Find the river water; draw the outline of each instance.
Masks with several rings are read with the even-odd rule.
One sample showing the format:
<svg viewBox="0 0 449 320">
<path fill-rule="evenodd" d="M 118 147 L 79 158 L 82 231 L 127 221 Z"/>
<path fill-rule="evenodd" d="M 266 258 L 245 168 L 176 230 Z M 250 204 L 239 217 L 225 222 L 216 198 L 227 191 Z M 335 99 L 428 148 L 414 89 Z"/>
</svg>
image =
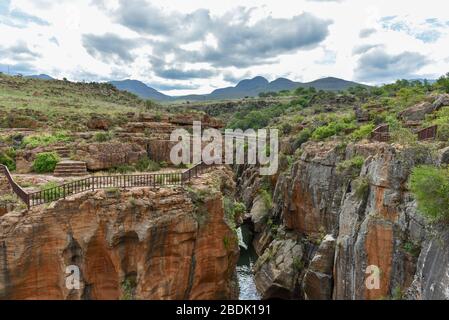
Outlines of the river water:
<svg viewBox="0 0 449 320">
<path fill-rule="evenodd" d="M 251 231 L 246 225 L 242 225 L 238 230 L 239 241 L 240 251 L 240 256 L 238 261 L 236 270 L 237 270 L 238 279 L 240 291 L 239 296 L 239 300 L 260 300 L 260 296 L 257 291 L 254 279 L 254 276 L 252 272 L 252 268 L 257 259 L 257 256 L 254 249 L 252 245 L 252 240 L 253 236 Z"/>
</svg>

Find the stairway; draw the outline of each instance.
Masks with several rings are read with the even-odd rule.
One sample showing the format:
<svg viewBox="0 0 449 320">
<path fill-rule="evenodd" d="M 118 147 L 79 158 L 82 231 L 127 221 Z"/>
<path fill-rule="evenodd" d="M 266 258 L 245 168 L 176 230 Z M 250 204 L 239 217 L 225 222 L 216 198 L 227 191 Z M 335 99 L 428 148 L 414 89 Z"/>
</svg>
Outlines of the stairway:
<svg viewBox="0 0 449 320">
<path fill-rule="evenodd" d="M 59 146 L 52 149 L 62 158 L 70 158 L 71 152 L 72 151 L 68 148 L 64 146 Z"/>
<path fill-rule="evenodd" d="M 53 175 L 59 177 L 80 176 L 84 176 L 88 174 L 87 169 L 86 163 L 81 161 L 62 160 L 64 161 L 61 161 L 57 164 Z"/>
</svg>

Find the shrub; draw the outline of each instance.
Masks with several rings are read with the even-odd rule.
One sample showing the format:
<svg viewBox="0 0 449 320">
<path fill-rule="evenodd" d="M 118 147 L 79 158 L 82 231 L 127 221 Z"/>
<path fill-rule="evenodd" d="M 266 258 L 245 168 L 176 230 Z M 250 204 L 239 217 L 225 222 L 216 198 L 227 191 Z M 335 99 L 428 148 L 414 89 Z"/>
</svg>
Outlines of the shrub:
<svg viewBox="0 0 449 320">
<path fill-rule="evenodd" d="M 343 118 L 336 121 L 332 122 L 327 125 L 320 127 L 319 127 L 313 132 L 312 137 L 314 140 L 318 140 L 319 141 L 338 134 L 343 131 L 347 129 L 355 128 L 355 124 L 351 120 L 350 118 Z"/>
<path fill-rule="evenodd" d="M 437 139 L 441 141 L 449 141 L 449 124 L 441 124 L 443 125 L 439 125 L 437 131 Z"/>
<path fill-rule="evenodd" d="M 259 192 L 262 198 L 267 209 L 269 210 L 271 209 L 273 204 L 272 202 L 272 198 L 270 194 L 269 194 L 267 190 L 263 189 L 262 188 Z"/>
<path fill-rule="evenodd" d="M 356 130 L 351 134 L 351 139 L 356 140 L 361 140 L 369 137 L 374 129 L 374 125 L 372 124 L 366 124 L 368 125 L 363 125 Z"/>
<path fill-rule="evenodd" d="M 160 170 L 160 166 L 158 163 L 147 158 L 141 158 L 135 166 L 136 169 L 141 172 L 149 171 L 151 172 L 158 171 Z"/>
<path fill-rule="evenodd" d="M 292 126 L 288 123 L 283 123 L 281 126 L 280 131 L 281 129 L 282 134 L 286 135 L 290 134 L 292 130 Z"/>
<path fill-rule="evenodd" d="M 363 200 L 368 195 L 369 187 L 369 182 L 368 178 L 364 177 L 359 177 L 359 178 L 353 181 L 354 193 L 356 197 L 359 201 Z"/>
<path fill-rule="evenodd" d="M 132 278 L 128 278 L 123 281 L 121 285 L 122 289 L 122 295 L 120 299 L 123 300 L 134 300 L 135 292 L 137 285 L 135 278 L 134 277 Z"/>
<path fill-rule="evenodd" d="M 16 165 L 15 160 L 10 157 L 11 156 L 6 153 L 6 152 L 4 153 L 0 153 L 0 164 L 2 164 L 6 166 L 10 171 L 14 171 L 16 169 Z"/>
<path fill-rule="evenodd" d="M 449 170 L 430 166 L 418 166 L 413 169 L 410 179 L 409 186 L 417 201 L 419 211 L 431 221 L 445 221 L 449 219 Z"/>
<path fill-rule="evenodd" d="M 246 209 L 246 207 L 243 203 L 237 202 L 232 199 L 228 197 L 224 197 L 223 202 L 226 219 L 228 223 L 234 229 L 236 228 L 235 221 L 235 217 L 245 213 Z"/>
<path fill-rule="evenodd" d="M 109 132 L 99 132 L 94 135 L 94 140 L 97 142 L 104 142 L 109 141 L 113 138 L 113 134 L 112 134 Z"/>
<path fill-rule="evenodd" d="M 162 161 L 159 163 L 159 167 L 162 168 L 167 168 L 168 167 L 168 163 L 166 161 Z"/>
<path fill-rule="evenodd" d="M 435 84 L 435 86 L 444 91 L 447 93 L 449 93 L 449 73 L 446 74 L 446 75 L 439 78 Z"/>
<path fill-rule="evenodd" d="M 39 173 L 44 173 L 53 172 L 57 164 L 60 160 L 60 158 L 56 152 L 45 152 L 47 153 L 43 153 L 37 154 L 36 158 L 33 163 L 32 168 L 34 172 Z"/>
<path fill-rule="evenodd" d="M 404 146 L 410 145 L 416 143 L 418 139 L 416 135 L 411 132 L 412 131 L 406 128 L 400 127 L 391 131 L 391 135 L 392 141 Z"/>
<path fill-rule="evenodd" d="M 64 132 L 58 132 L 53 134 L 49 134 L 33 135 L 25 137 L 22 142 L 22 145 L 26 147 L 34 148 L 42 146 L 46 146 L 60 142 L 69 142 L 73 139 Z"/>
<path fill-rule="evenodd" d="M 306 128 L 299 133 L 293 144 L 293 147 L 295 150 L 301 147 L 301 145 L 308 141 L 310 138 L 312 134 L 312 131 L 308 128 Z"/>
<path fill-rule="evenodd" d="M 363 165 L 365 160 L 362 156 L 356 156 L 352 158 L 341 162 L 337 165 L 337 172 L 342 173 L 349 170 L 354 172 L 355 173 L 360 173 L 360 171 Z"/>
<path fill-rule="evenodd" d="M 116 166 L 116 167 L 109 170 L 110 172 L 115 173 L 125 174 L 135 172 L 135 168 L 133 166 L 129 165 L 118 165 L 120 166 Z"/>
<path fill-rule="evenodd" d="M 410 241 L 403 243 L 403 249 L 412 256 L 416 258 L 420 256 L 419 255 L 421 251 L 421 247 L 420 245 Z"/>
<path fill-rule="evenodd" d="M 246 212 L 246 207 L 243 203 L 239 202 L 235 202 L 234 205 L 234 210 L 235 214 L 240 215 Z"/>
<path fill-rule="evenodd" d="M 312 135 L 312 138 L 315 140 L 323 140 L 329 137 L 336 135 L 337 132 L 336 131 L 334 127 L 330 125 L 325 125 L 327 126 L 323 126 L 316 129 Z"/>
</svg>

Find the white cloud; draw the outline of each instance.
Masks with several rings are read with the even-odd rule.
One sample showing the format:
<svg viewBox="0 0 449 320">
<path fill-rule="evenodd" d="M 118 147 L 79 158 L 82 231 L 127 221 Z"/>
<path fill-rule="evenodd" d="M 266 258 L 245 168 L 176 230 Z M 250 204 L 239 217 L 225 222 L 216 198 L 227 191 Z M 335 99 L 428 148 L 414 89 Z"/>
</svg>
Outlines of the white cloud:
<svg viewBox="0 0 449 320">
<path fill-rule="evenodd" d="M 449 71 L 449 9 L 446 1 L 430 0 L 422 2 L 374 0 L 317 1 L 299 0 L 294 2 L 286 0 L 237 0 L 217 1 L 195 0 L 149 0 L 154 16 L 142 11 L 143 22 L 148 15 L 148 23 L 134 28 L 117 18 L 116 11 L 120 6 L 120 0 L 59 0 L 2 0 L 0 11 L 0 71 L 5 72 L 8 65 L 21 72 L 47 73 L 55 77 L 77 80 L 105 80 L 123 78 L 134 78 L 159 87 L 172 94 L 205 93 L 248 76 L 265 75 L 271 80 L 284 75 L 296 81 L 310 81 L 320 77 L 333 76 L 354 80 L 360 79 L 367 83 L 376 83 L 387 78 L 414 76 L 429 76 L 436 77 Z M 284 44 L 291 38 L 292 43 L 305 33 L 306 24 L 297 32 L 289 31 L 290 26 L 301 21 L 294 18 L 305 13 L 309 14 L 319 21 L 330 21 L 327 34 L 309 48 L 299 45 L 291 47 Z M 274 35 L 259 38 L 256 31 L 281 25 Z M 208 55 L 184 56 L 173 48 L 177 46 L 188 54 L 207 51 Z M 219 31 L 220 25 L 235 33 L 245 29 L 245 37 Z M 157 14 L 175 25 L 154 24 Z M 106 41 L 115 37 L 121 40 L 121 48 Z M 388 72 L 382 69 L 382 61 L 397 70 Z M 135 12 L 129 11 L 128 21 L 139 20 Z M 232 30 L 226 19 L 240 27 Z M 227 43 L 223 37 L 228 37 L 232 42 Z M 315 22 L 314 32 L 319 27 Z M 159 67 L 153 64 L 159 60 Z M 96 44 L 96 49 L 88 45 Z"/>
</svg>

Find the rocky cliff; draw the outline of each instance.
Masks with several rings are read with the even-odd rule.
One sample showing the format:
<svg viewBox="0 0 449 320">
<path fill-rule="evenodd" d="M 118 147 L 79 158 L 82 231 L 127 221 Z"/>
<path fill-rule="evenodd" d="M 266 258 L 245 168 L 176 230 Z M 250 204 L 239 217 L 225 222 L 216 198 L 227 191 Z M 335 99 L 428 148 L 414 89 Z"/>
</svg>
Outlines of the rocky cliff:
<svg viewBox="0 0 449 320">
<path fill-rule="evenodd" d="M 236 235 L 225 219 L 222 193 L 206 184 L 188 188 L 115 190 L 99 191 L 80 195 L 60 201 L 48 207 L 35 208 L 28 212 L 12 212 L 0 217 L 0 299 L 227 299 L 235 297 L 237 289 L 234 281 L 238 250 Z M 80 290 L 65 286 L 71 274 L 65 272 L 76 266 L 80 272 Z"/>
<path fill-rule="evenodd" d="M 434 164 L 444 162 L 444 152 L 435 152 L 423 145 L 417 145 L 409 148 L 381 143 L 362 143 L 346 145 L 337 142 L 317 143 L 312 142 L 305 145 L 301 156 L 292 166 L 278 177 L 273 193 L 273 204 L 262 225 L 256 227 L 255 247 L 260 256 L 254 269 L 257 287 L 264 298 L 277 297 L 295 299 L 449 299 L 448 282 L 449 267 L 447 249 L 449 241 L 447 227 L 428 224 L 418 212 L 416 202 L 407 188 L 407 183 L 412 167 L 421 164 Z M 253 176 L 254 168 L 246 168 L 240 175 L 239 183 L 246 191 L 241 193 L 249 208 L 257 206 L 257 191 L 260 187 L 260 179 Z M 362 167 L 355 166 L 351 161 L 355 156 L 364 159 Z M 378 281 L 370 284 L 374 276 Z M 250 220 L 256 220 L 253 214 Z"/>
</svg>

